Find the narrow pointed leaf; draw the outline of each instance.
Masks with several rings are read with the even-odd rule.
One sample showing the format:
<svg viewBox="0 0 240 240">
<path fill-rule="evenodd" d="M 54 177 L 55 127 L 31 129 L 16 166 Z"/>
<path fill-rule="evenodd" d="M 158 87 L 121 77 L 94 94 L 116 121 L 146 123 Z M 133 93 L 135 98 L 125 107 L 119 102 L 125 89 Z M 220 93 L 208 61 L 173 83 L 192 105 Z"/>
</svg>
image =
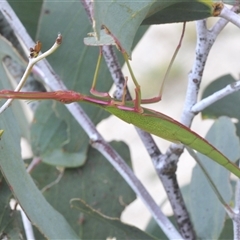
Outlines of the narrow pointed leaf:
<svg viewBox="0 0 240 240">
<path fill-rule="evenodd" d="M 0 115 L 0 133 L 4 130 L 0 140 L 0 169 L 12 192 L 32 223 L 39 228 L 42 233 L 49 239 L 57 239 L 62 237 L 68 239 L 75 239 L 77 238 L 74 232 L 63 217 L 63 216 L 50 206 L 37 188 L 32 179 L 26 171 L 25 166 L 21 158 L 21 154 L 20 143 L 21 133 L 19 125 L 16 118 L 23 115 L 19 114 L 22 110 L 19 104 L 14 110 L 8 109 Z M 7 41 L 0 37 L 0 57 L 2 60 L 5 56 L 9 56 L 17 61 L 19 64 L 24 66 L 24 63 L 13 48 Z M 10 88 L 8 78 L 2 64 L 0 64 L 0 75 L 1 79 L 0 84 L 0 89 L 6 88 Z M 8 236 L 13 236 L 14 232 L 10 232 Z M 19 239 L 19 235 L 12 238 Z M 21 123 L 27 125 L 27 121 Z M 8 220 L 12 221 L 10 215 Z M 22 122 L 22 119 L 18 120 Z"/>
<path fill-rule="evenodd" d="M 30 220 L 48 239 L 57 239 L 61 238 L 68 239 L 77 239 L 76 235 L 61 214 L 60 214 L 54 209 L 48 203 L 37 188 L 32 179 L 26 171 L 25 166 L 21 158 L 20 141 L 20 135 L 16 121 L 12 112 L 8 108 L 1 116 L 1 123 L 0 127 L 5 130 L 0 142 L 0 168 L 14 195 Z"/>
<path fill-rule="evenodd" d="M 149 11 L 149 13 L 143 21 L 142 24 L 153 24 L 183 22 L 196 20 L 206 18 L 211 16 L 212 14 L 212 1 L 202 1 L 195 0 L 191 1 L 171 1 L 170 4 L 166 1 L 156 1 L 151 7 Z"/>
<path fill-rule="evenodd" d="M 94 219 L 95 225 L 101 226 L 100 227 L 100 228 L 94 230 L 97 231 L 98 229 L 98 232 L 91 231 L 89 235 L 89 239 L 93 239 L 95 238 L 90 236 L 92 232 L 93 236 L 97 234 L 99 239 L 123 239 L 121 240 L 128 239 L 143 239 L 141 240 L 150 239 L 155 239 L 157 238 L 153 237 L 137 228 L 136 227 L 125 224 L 122 222 L 117 218 L 111 218 L 102 214 L 98 211 L 90 206 L 80 199 L 72 199 L 71 202 L 71 207 L 84 213 L 85 215 Z M 105 228 L 107 227 L 108 230 L 102 231 L 100 230 Z"/>
<path fill-rule="evenodd" d="M 1 194 L 0 203 L 0 220 L 1 218 L 0 224 L 0 228 L 1 238 L 3 239 L 5 235 L 7 238 L 14 239 L 22 239 L 26 236 L 23 236 L 24 231 L 22 222 L 21 218 L 20 213 L 17 209 L 12 210 L 9 203 L 11 199 L 13 196 L 5 180 L 1 174 L 0 172 L 1 181 L 0 196 Z"/>
<path fill-rule="evenodd" d="M 80 198 L 92 207 L 98 209 L 98 211 L 105 215 L 119 219 L 125 207 L 135 200 L 135 194 L 125 181 L 105 159 L 98 151 L 90 147 L 87 154 L 88 158 L 86 162 L 82 167 L 71 169 L 65 169 L 62 178 L 43 193 L 46 198 L 58 211 L 64 215 L 73 228 L 79 235 L 79 239 L 102 239 L 98 233 L 107 234 L 109 230 L 108 227 L 101 226 L 92 218 L 71 208 L 70 205 L 70 200 L 73 198 Z M 59 173 L 57 169 L 44 164 L 39 164 L 32 172 L 32 176 L 40 188 L 43 188 L 51 183 L 58 178 Z M 130 157 L 130 153 L 127 145 L 122 142 L 112 142 L 111 144 L 114 149 L 119 152 L 129 165 L 131 166 Z"/>
<path fill-rule="evenodd" d="M 200 167 L 196 165 L 193 170 L 189 193 L 191 194 L 190 200 L 190 208 L 191 218 L 194 224 L 198 237 L 202 239 L 218 239 L 223 228 L 226 216 L 226 212 L 223 205 L 220 202 L 207 180 Z M 240 156 L 240 150 L 239 139 L 236 135 L 236 128 L 229 118 L 225 117 L 220 117 L 213 125 L 205 138 L 210 141 L 231 159 L 238 159 Z M 211 177 L 212 180 L 226 203 L 230 203 L 232 192 L 229 179 L 229 172 L 219 166 L 208 160 L 207 157 L 197 153 L 199 159 Z"/>
</svg>

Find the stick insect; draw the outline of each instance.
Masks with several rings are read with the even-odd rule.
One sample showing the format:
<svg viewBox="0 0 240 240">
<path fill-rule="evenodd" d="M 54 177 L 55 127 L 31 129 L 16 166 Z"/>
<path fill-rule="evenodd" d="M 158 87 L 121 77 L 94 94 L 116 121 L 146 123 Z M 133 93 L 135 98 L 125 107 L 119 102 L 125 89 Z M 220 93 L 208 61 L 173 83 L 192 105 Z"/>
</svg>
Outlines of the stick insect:
<svg viewBox="0 0 240 240">
<path fill-rule="evenodd" d="M 160 96 L 152 99 L 144 100 L 141 99 L 141 89 L 133 73 L 128 60 L 127 54 L 123 52 L 123 55 L 135 84 L 135 91 L 136 95 L 134 101 L 125 101 L 125 95 L 120 101 L 111 97 L 108 93 L 101 93 L 95 90 L 96 78 L 100 63 L 101 57 L 101 53 L 99 58 L 91 90 L 92 96 L 83 94 L 73 91 L 38 92 L 22 92 L 7 90 L 0 90 L 0 98 L 5 99 L 41 100 L 55 100 L 64 104 L 68 104 L 74 102 L 84 102 L 95 105 L 105 110 L 126 122 L 134 125 L 145 131 L 174 143 L 177 143 L 185 145 L 207 156 L 211 159 L 227 169 L 238 177 L 240 177 L 240 169 L 224 155 L 207 141 L 199 135 L 179 122 L 164 114 L 141 106 L 141 103 L 146 103 L 159 101 L 161 98 L 162 87 L 161 86 Z M 35 48 L 39 53 L 39 42 Z M 33 55 L 31 51 L 32 57 L 36 57 L 38 53 Z"/>
</svg>

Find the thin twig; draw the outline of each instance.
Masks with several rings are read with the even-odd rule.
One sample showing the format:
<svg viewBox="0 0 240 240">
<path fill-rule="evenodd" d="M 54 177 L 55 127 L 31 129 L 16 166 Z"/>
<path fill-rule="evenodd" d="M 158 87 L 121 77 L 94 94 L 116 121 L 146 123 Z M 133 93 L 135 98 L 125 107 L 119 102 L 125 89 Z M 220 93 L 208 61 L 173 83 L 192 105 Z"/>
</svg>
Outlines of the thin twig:
<svg viewBox="0 0 240 240">
<path fill-rule="evenodd" d="M 235 215 L 232 219 L 233 221 L 234 239 L 238 240 L 239 238 L 240 240 L 240 180 L 238 180 L 236 186 L 235 201 L 235 205 L 234 209 Z"/>
<path fill-rule="evenodd" d="M 192 113 L 193 111 L 196 115 L 199 111 L 200 112 L 215 102 L 235 92 L 240 90 L 240 81 L 237 81 L 233 83 L 228 85 L 222 89 L 203 99 L 197 103 L 192 107 Z"/>
<path fill-rule="evenodd" d="M 229 9 L 224 5 L 224 6 L 220 13 L 219 17 L 221 17 L 232 23 L 238 27 L 239 29 L 240 27 L 240 16 L 233 11 Z M 238 6 L 234 7 L 237 8 L 238 8 Z"/>
<path fill-rule="evenodd" d="M 25 231 L 26 239 L 29 240 L 35 240 L 35 238 L 33 228 L 31 223 L 27 217 L 25 213 L 19 205 L 22 220 L 24 229 Z"/>
<path fill-rule="evenodd" d="M 25 213 L 22 209 L 20 205 L 18 207 L 20 211 L 23 224 L 25 232 L 26 238 L 28 240 L 34 240 L 35 238 L 33 228 L 31 223 L 27 217 Z M 34 158 L 30 164 L 27 169 L 27 171 L 29 174 L 31 170 L 42 161 L 41 160 L 40 158 Z"/>
<path fill-rule="evenodd" d="M 57 39 L 51 48 L 47 51 L 42 54 L 38 55 L 38 56 L 33 58 L 29 58 L 29 62 L 27 67 L 20 81 L 15 89 L 15 91 L 20 91 L 23 86 L 27 80 L 28 76 L 29 76 L 34 65 L 41 60 L 45 58 L 54 52 L 60 46 L 61 42 L 61 36 L 59 33 Z M 7 108 L 9 107 L 13 100 L 14 99 L 9 99 L 1 106 L 0 110 L 0 114 Z"/>
</svg>

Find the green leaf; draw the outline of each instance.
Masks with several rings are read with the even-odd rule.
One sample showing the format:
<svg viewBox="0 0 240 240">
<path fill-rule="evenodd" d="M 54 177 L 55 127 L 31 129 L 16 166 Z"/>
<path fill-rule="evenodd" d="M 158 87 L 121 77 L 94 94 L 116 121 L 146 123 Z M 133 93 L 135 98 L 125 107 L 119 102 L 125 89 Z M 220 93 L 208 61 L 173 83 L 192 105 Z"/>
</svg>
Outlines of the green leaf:
<svg viewBox="0 0 240 240">
<path fill-rule="evenodd" d="M 240 136 L 240 114 L 238 106 L 236 103 L 240 102 L 240 92 L 238 91 L 236 92 L 231 94 L 223 98 L 212 104 L 208 107 L 202 111 L 202 117 L 206 119 L 207 118 L 212 118 L 214 119 L 219 117 L 220 116 L 227 116 L 231 118 L 235 118 L 239 120 L 236 124 L 237 130 L 237 135 Z M 233 84 L 236 80 L 230 75 L 225 75 L 215 80 L 207 86 L 203 93 L 202 99 L 207 97 L 208 96 L 225 87 L 229 84 Z"/>
<path fill-rule="evenodd" d="M 151 0 L 145 1 L 130 1 L 126 2 L 118 1 L 94 1 L 93 10 L 94 13 L 93 20 L 94 25 L 93 26 L 95 32 L 99 37 L 100 30 L 102 25 L 106 26 L 111 33 L 116 39 L 120 44 L 120 45 L 128 54 L 130 56 L 131 49 L 133 40 L 138 28 L 143 20 L 147 14 L 152 2 Z"/>
<path fill-rule="evenodd" d="M 42 4 L 43 0 L 33 0 L 29 1 L 21 0 L 8 0 L 9 3 L 25 27 L 32 38 L 34 39 L 37 30 L 38 20 L 40 13 L 42 9 Z"/>
<path fill-rule="evenodd" d="M 98 211 L 90 206 L 80 199 L 72 199 L 71 202 L 71 207 L 78 210 L 82 212 L 87 216 L 93 219 L 93 224 L 99 228 L 94 228 L 94 231 L 92 231 L 92 228 L 89 229 L 87 238 L 84 235 L 84 239 L 139 239 L 157 239 L 151 236 L 135 227 L 123 223 L 117 218 L 111 218 L 102 214 Z"/>
<path fill-rule="evenodd" d="M 62 213 L 74 229 L 78 233 L 80 238 L 85 239 L 89 238 L 89 234 L 94 234 L 93 228 L 97 231 L 106 231 L 106 228 L 95 226 L 90 218 L 84 216 L 84 223 L 82 226 L 79 218 L 81 218 L 80 214 L 70 207 L 69 203 L 72 198 L 80 198 L 93 207 L 96 208 L 104 214 L 112 217 L 116 217 L 120 218 L 121 214 L 125 207 L 135 199 L 135 195 L 131 189 L 124 180 L 106 160 L 101 154 L 92 148 L 90 148 L 87 154 L 88 158 L 85 165 L 80 168 L 72 169 L 66 169 L 62 178 L 51 187 L 44 192 L 44 194 L 47 199 L 58 211 Z M 40 164 L 32 171 L 32 175 L 40 188 L 42 188 L 51 183 L 58 177 L 59 173 L 56 169 L 45 164 Z M 128 146 L 121 142 L 115 142 L 111 144 L 122 156 L 127 162 L 131 166 Z M 95 239 L 99 238 L 98 234 L 94 236 L 90 235 Z"/>
<path fill-rule="evenodd" d="M 219 240 L 230 240 L 234 239 L 233 230 L 233 224 L 232 219 L 226 219 L 224 227 L 221 234 L 219 238 Z"/>
<path fill-rule="evenodd" d="M 55 53 L 48 57 L 48 59 L 51 65 L 67 86 L 70 89 L 83 93 L 88 94 L 92 84 L 92 81 L 99 53 L 99 47 L 88 47 L 83 44 L 83 39 L 90 30 L 91 32 L 91 26 L 85 10 L 80 2 L 76 0 L 67 2 L 58 1 L 45 1 L 42 8 L 47 11 L 43 11 L 39 20 L 39 25 L 37 38 L 42 42 L 42 47 L 44 51 L 51 47 L 59 31 L 63 37 L 63 41 L 60 48 Z M 111 76 L 105 64 L 102 64 L 101 70 L 99 74 L 99 77 L 101 84 L 98 84 L 97 89 L 101 91 L 108 91 L 112 84 Z M 69 18 L 69 14 L 71 14 L 71 18 Z"/>
<path fill-rule="evenodd" d="M 32 149 L 35 155 L 41 157 L 42 161 L 52 165 L 60 166 L 65 167 L 75 167 L 83 165 L 86 159 L 86 154 L 88 147 L 88 141 L 84 140 L 87 138 L 85 133 L 79 125 L 68 113 L 66 108 L 62 104 L 51 101 L 46 101 L 41 104 L 37 109 L 35 113 L 34 120 L 31 127 L 31 131 Z M 59 115 L 60 110 L 56 112 L 56 109 L 61 109 L 61 115 Z"/>
<path fill-rule="evenodd" d="M 16 61 L 16 63 L 25 68 L 26 67 L 26 63 L 24 61 L 13 47 L 11 43 L 7 41 L 4 37 L 0 36 L 0 59 L 1 63 L 2 63 L 5 58 L 7 57 Z M 21 136 L 26 137 L 24 138 L 29 139 L 29 132 L 28 125 L 29 125 L 26 117 L 24 113 L 23 114 L 23 109 L 19 101 L 14 101 L 11 105 L 16 119 L 18 119 L 21 133 Z M 12 87 L 10 83 L 9 78 L 3 65 L 4 64 L 0 64 L 0 78 L 1 80 L 0 89 L 12 89 Z"/>
<path fill-rule="evenodd" d="M 143 21 L 142 24 L 159 24 L 168 23 L 183 22 L 197 20 L 206 18 L 211 16 L 212 14 L 212 9 L 211 4 L 214 2 L 210 1 L 206 2 L 203 1 L 194 0 L 190 1 L 171 1 L 170 5 L 168 1 L 156 1 L 151 7 L 149 11 L 149 13 Z"/>
<path fill-rule="evenodd" d="M 12 192 L 19 203 L 33 224 L 37 226 L 46 237 L 52 239 L 62 238 L 69 239 L 76 239 L 76 235 L 61 214 L 60 214 L 50 206 L 36 187 L 32 179 L 27 173 L 23 162 L 21 158 L 20 140 L 20 136 L 17 123 L 11 110 L 7 109 L 1 116 L 1 123 L 0 128 L 5 130 L 1 140 L 0 141 L 0 167 L 3 174 L 8 183 L 11 187 Z"/>
<path fill-rule="evenodd" d="M 193 170 L 190 186 L 190 197 L 189 202 L 191 217 L 198 237 L 202 239 L 218 239 L 223 227 L 226 215 L 225 209 L 220 203 L 199 166 L 197 164 Z M 227 156 L 231 159 L 236 161 L 240 156 L 240 151 L 239 142 L 234 125 L 228 117 L 222 117 L 216 121 L 207 134 L 206 139 L 223 152 Z M 199 159 L 207 170 L 216 186 L 224 199 L 228 203 L 230 202 L 232 193 L 229 178 L 229 172 L 225 169 L 211 161 L 204 155 L 198 154 Z"/>
<path fill-rule="evenodd" d="M 23 239 L 23 235 L 24 231 L 21 219 L 20 212 L 16 210 L 17 209 L 12 210 L 9 204 L 10 201 L 13 196 L 5 180 L 1 174 L 0 172 L 1 177 L 1 181 L 0 196 L 1 194 L 0 203 L 0 220 L 1 218 L 0 225 L 0 238 L 3 239 L 5 235 L 8 239 Z"/>
<path fill-rule="evenodd" d="M 141 24 L 156 24 L 178 22 L 182 22 L 200 19 L 208 17 L 212 15 L 212 6 L 211 8 L 212 1 L 208 2 L 204 1 L 181 1 L 177 0 L 173 1 L 164 1 L 166 0 L 158 1 L 153 0 L 141 1 L 119 1 L 121 0 L 113 1 L 101 1 L 95 0 L 94 5 L 93 27 L 97 36 L 100 36 L 100 30 L 103 25 L 109 30 L 111 34 L 120 45 L 122 49 L 126 51 L 130 57 L 131 53 L 131 50 L 133 39 L 138 29 Z"/>
<path fill-rule="evenodd" d="M 150 234 L 155 237 L 157 237 L 157 239 L 165 240 L 169 239 L 167 237 L 156 222 L 152 217 L 151 219 L 148 223 L 146 228 L 146 232 Z M 175 227 L 177 227 L 176 225 L 175 216 L 170 216 L 168 217 L 171 222 L 172 222 Z"/>
<path fill-rule="evenodd" d="M 39 191 L 29 175 L 26 171 L 25 166 L 21 158 L 20 139 L 20 131 L 16 116 L 10 107 L 0 115 L 0 130 L 5 130 L 0 141 L 0 164 L 1 172 L 11 188 L 13 194 L 33 224 L 38 227 L 41 232 L 48 238 L 52 239 L 62 238 L 60 237 L 67 238 L 76 239 L 76 236 L 74 232 L 62 216 L 47 203 L 45 199 Z M 2 38 L 0 38 L 0 55 L 1 59 L 7 55 L 16 60 L 19 64 L 23 64 L 22 62 L 10 44 Z M 8 80 L 5 71 L 2 66 L 2 64 L 0 64 L 1 69 L 0 74 L 2 81 L 0 81 L 0 89 L 5 88 L 10 88 Z M 8 233 L 12 236 L 17 233 L 15 231 Z M 17 111 L 22 110 L 19 107 Z M 1 201 L 4 195 L 2 194 Z M 20 237 L 18 235 L 15 239 Z"/>
</svg>

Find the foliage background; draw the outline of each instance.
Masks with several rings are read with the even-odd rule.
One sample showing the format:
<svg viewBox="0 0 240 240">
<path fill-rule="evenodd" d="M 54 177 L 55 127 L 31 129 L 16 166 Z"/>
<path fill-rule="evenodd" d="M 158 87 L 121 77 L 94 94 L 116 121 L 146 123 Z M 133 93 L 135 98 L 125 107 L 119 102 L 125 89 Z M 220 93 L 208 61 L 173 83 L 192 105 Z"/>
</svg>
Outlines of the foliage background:
<svg viewBox="0 0 240 240">
<path fill-rule="evenodd" d="M 146 47 L 137 56 L 137 53 L 133 55 L 133 60 L 137 65 L 135 72 L 141 69 L 136 75 L 139 80 L 144 80 L 141 84 L 144 91 L 146 90 L 147 96 L 152 96 L 154 93 L 147 87 L 151 85 L 156 90 L 160 84 L 159 80 L 154 84 L 152 84 L 154 78 L 159 78 L 164 72 L 169 61 L 164 62 L 162 61 L 170 58 L 174 49 L 177 44 L 178 40 L 176 32 L 181 32 L 181 27 L 180 25 L 168 27 L 168 25 L 164 25 L 154 34 L 150 33 L 150 37 L 152 42 L 148 41 L 147 45 L 142 45 Z M 195 45 L 194 36 L 190 30 L 186 35 L 185 40 L 177 61 L 176 61 L 169 81 L 165 89 L 163 101 L 159 105 L 159 110 L 171 116 L 176 119 L 178 119 L 182 108 L 183 99 L 186 89 L 187 73 L 191 67 Z M 109 126 L 115 126 L 113 130 L 120 129 L 124 129 L 129 133 L 130 137 L 127 137 L 130 146 L 133 142 L 136 147 L 131 150 L 134 158 L 134 167 L 137 171 L 137 175 L 142 179 L 140 174 L 144 172 L 147 188 L 151 189 L 150 185 L 155 185 L 157 190 L 150 190 L 156 194 L 156 200 L 159 201 L 159 186 L 154 184 L 155 180 L 153 170 L 148 172 L 144 165 L 147 161 L 151 165 L 148 156 L 144 159 L 144 154 L 140 152 L 141 144 L 135 139 L 136 134 L 132 134 L 129 130 L 133 126 L 128 126 L 122 122 L 120 128 L 115 125 L 104 122 L 98 127 L 103 131 L 103 135 L 108 141 L 108 134 L 114 135 L 114 139 L 119 140 L 118 136 L 118 132 L 113 131 Z M 231 69 L 238 69 L 232 63 L 228 66 L 226 66 L 226 61 L 227 55 L 221 50 L 226 47 L 215 44 L 207 65 L 204 77 L 205 85 L 210 80 L 214 79 L 214 73 L 218 78 L 221 74 L 219 70 L 223 71 L 223 66 L 228 68 L 223 73 L 231 73 Z M 182 179 L 181 174 L 185 176 L 190 169 L 190 161 L 183 157 L 182 157 L 184 165 L 181 163 L 178 175 L 180 179 Z M 200 135 L 204 136 L 205 129 L 199 129 L 199 123 L 195 119 L 193 127 Z M 160 141 L 161 149 L 167 148 L 168 143 Z M 228 41 L 218 38 L 217 42 L 223 42 L 224 44 Z M 153 58 L 148 59 L 149 55 L 154 56 L 154 54 L 158 54 L 157 58 Z M 216 64 L 216 59 L 221 59 L 225 60 L 223 64 L 219 61 Z M 152 59 L 157 66 L 153 69 Z M 230 46 L 235 46 L 235 43 L 226 43 Z M 232 60 L 232 56 L 236 55 L 233 47 L 234 51 L 230 55 Z M 104 130 L 104 124 L 107 124 L 107 131 Z M 224 34 L 234 36 L 231 32 Z M 239 58 L 233 61 L 235 63 L 239 62 Z M 41 31 L 39 30 L 36 35 L 41 35 Z M 151 67 L 147 66 L 146 62 L 150 63 Z M 161 40 L 166 40 L 166 42 L 161 43 Z M 157 74 L 160 68 L 161 74 Z M 140 207 L 141 211 L 141 217 L 143 207 Z M 136 218 L 132 222 L 136 224 Z M 151 108 L 156 108 L 154 104 Z M 126 140 L 126 135 L 124 135 L 124 140 Z M 135 153 L 140 154 L 136 157 Z M 176 98 L 177 95 L 180 99 L 180 100 Z M 143 158 L 142 162 L 138 161 Z M 208 70 L 212 75 L 208 74 Z M 158 49 L 159 45 L 162 48 Z M 124 217 L 129 220 L 129 217 Z M 135 216 L 137 214 L 130 214 Z M 168 48 L 165 47 L 169 44 Z M 211 65 L 211 59 L 213 62 Z"/>
</svg>

